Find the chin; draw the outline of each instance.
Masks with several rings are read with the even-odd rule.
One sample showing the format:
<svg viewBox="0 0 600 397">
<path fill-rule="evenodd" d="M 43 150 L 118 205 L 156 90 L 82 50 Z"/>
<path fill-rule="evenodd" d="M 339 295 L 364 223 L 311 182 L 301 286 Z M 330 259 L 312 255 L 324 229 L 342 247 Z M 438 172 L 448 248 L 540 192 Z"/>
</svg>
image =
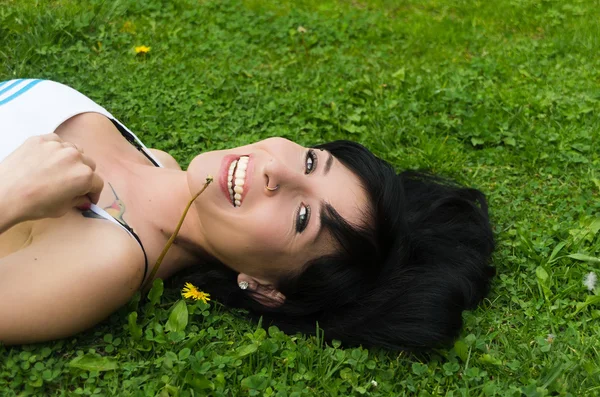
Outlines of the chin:
<svg viewBox="0 0 600 397">
<path fill-rule="evenodd" d="M 204 186 L 209 175 L 213 177 L 213 180 L 205 192 L 201 194 L 196 201 L 197 204 L 203 206 L 208 202 L 215 202 L 222 194 L 220 191 L 218 178 L 220 159 L 221 161 L 222 156 L 214 156 L 215 152 L 208 152 L 196 156 L 190 163 L 187 169 L 187 181 L 191 196 L 196 195 Z"/>
<path fill-rule="evenodd" d="M 190 190 L 190 194 L 194 195 L 201 189 L 204 184 L 209 173 L 202 170 L 206 170 L 207 166 L 202 166 L 202 162 L 201 155 L 198 155 L 191 161 L 187 169 L 187 175 L 188 185 Z"/>
</svg>

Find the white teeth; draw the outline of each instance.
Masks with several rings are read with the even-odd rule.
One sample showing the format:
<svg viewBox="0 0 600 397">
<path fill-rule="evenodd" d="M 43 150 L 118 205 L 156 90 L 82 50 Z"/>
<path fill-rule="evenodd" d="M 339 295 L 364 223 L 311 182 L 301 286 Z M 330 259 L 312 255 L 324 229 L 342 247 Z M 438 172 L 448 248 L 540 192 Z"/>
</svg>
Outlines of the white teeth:
<svg viewBox="0 0 600 397">
<path fill-rule="evenodd" d="M 237 161 L 233 161 L 230 166 L 228 171 L 228 175 L 230 178 L 233 174 L 233 170 L 234 171 L 236 164 L 237 166 L 238 161 L 236 160 Z"/>
<path fill-rule="evenodd" d="M 246 171 L 248 166 L 249 158 L 248 156 L 243 156 L 238 159 L 232 162 L 228 170 L 227 186 L 230 198 L 233 203 L 237 207 L 241 205 L 242 195 L 244 191 L 243 187 L 245 183 Z"/>
</svg>

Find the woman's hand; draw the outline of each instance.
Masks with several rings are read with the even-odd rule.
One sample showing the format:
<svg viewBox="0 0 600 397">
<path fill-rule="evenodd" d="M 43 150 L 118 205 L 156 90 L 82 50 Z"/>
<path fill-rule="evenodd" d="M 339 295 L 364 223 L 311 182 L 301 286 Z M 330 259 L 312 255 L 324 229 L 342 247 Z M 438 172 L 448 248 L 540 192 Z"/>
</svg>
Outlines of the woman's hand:
<svg viewBox="0 0 600 397">
<path fill-rule="evenodd" d="M 74 207 L 87 210 L 92 202 L 97 204 L 104 182 L 95 171 L 95 162 L 73 143 L 64 141 L 54 133 L 30 138 L 0 163 L 0 231 L 15 224 L 25 221 L 46 218 L 57 218 L 66 214 L 68 210 Z"/>
</svg>

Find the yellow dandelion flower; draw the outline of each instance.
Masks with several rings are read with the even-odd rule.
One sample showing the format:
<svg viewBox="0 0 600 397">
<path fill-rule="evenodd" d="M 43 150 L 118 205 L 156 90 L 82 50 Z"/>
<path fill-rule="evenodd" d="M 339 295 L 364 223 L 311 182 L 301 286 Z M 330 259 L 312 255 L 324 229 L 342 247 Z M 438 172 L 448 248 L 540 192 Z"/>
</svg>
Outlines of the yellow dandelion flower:
<svg viewBox="0 0 600 397">
<path fill-rule="evenodd" d="M 123 25 L 121 29 L 122 32 L 133 33 L 135 32 L 135 27 L 132 21 L 126 21 Z"/>
<path fill-rule="evenodd" d="M 192 284 L 188 282 L 189 283 L 185 283 L 185 285 L 183 289 L 182 290 L 182 296 L 185 298 L 197 300 L 201 300 L 205 303 L 206 303 L 211 300 L 210 299 L 210 294 L 200 291 Z"/>
<path fill-rule="evenodd" d="M 140 46 L 135 47 L 135 53 L 138 54 L 147 54 L 150 50 L 152 48 L 144 45 Z"/>
</svg>

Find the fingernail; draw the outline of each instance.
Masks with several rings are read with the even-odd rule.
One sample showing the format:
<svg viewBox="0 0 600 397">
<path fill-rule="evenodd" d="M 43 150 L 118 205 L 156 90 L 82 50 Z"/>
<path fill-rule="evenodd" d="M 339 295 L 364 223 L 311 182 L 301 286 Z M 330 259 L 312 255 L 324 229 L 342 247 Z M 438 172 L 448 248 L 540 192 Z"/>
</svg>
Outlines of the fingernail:
<svg viewBox="0 0 600 397">
<path fill-rule="evenodd" d="M 78 207 L 80 210 L 85 211 L 90 210 L 91 206 L 91 203 L 88 203 L 84 204 Z"/>
</svg>

